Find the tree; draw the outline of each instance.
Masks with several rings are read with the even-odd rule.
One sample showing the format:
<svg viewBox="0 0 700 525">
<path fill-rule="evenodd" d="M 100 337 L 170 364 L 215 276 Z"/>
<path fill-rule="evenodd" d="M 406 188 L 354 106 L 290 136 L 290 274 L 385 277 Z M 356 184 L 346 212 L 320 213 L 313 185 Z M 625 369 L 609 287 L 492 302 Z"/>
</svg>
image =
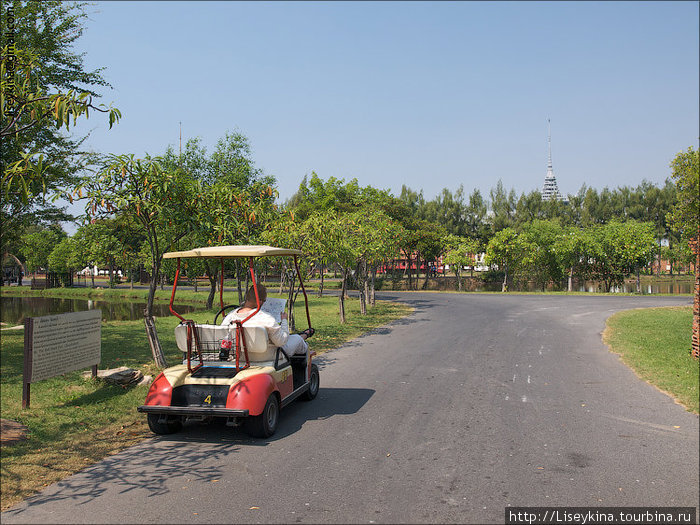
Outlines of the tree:
<svg viewBox="0 0 700 525">
<path fill-rule="evenodd" d="M 265 175 L 261 170 L 255 167 L 247 137 L 239 132 L 227 133 L 218 142 L 213 153 L 208 155 L 199 138 L 187 140 L 183 155 L 176 155 L 171 145 L 161 160 L 164 169 L 188 177 L 199 185 L 201 192 L 201 201 L 197 210 L 198 216 L 195 229 L 188 236 L 188 241 L 193 245 L 250 243 L 260 235 L 271 220 L 279 215 L 274 199 L 277 195 L 274 177 Z M 210 290 L 206 307 L 211 309 L 218 284 L 220 265 L 211 260 L 201 260 L 201 265 L 210 283 Z M 238 283 L 239 301 L 243 301 L 242 276 L 247 282 L 249 276 L 244 266 L 235 261 L 234 266 Z"/>
<path fill-rule="evenodd" d="M 435 199 L 427 202 L 424 207 L 424 211 L 421 215 L 424 219 L 434 223 L 442 225 L 448 233 L 455 235 L 463 236 L 467 234 L 467 206 L 464 201 L 464 187 L 461 185 L 454 194 L 449 189 L 444 188 L 441 193 L 437 195 Z"/>
<path fill-rule="evenodd" d="M 201 187 L 190 178 L 179 172 L 169 172 L 162 169 L 158 158 L 135 159 L 133 155 L 111 155 L 95 178 L 87 178 L 76 191 L 80 197 L 85 189 L 88 199 L 86 213 L 93 218 L 124 214 L 131 217 L 148 244 L 152 273 L 146 307 L 144 313 L 148 335 L 156 363 L 160 366 L 165 366 L 165 359 L 156 333 L 152 315 L 154 298 L 161 267 L 163 254 L 172 249 L 179 240 L 197 227 L 199 201 L 204 197 Z"/>
<path fill-rule="evenodd" d="M 486 220 L 488 207 L 479 190 L 475 189 L 469 197 L 469 201 L 465 209 L 466 217 L 466 231 L 469 238 L 477 240 L 480 246 L 485 246 L 488 241 L 489 235 L 489 227 Z"/>
<path fill-rule="evenodd" d="M 397 240 L 400 234 L 399 226 L 392 221 L 387 215 L 380 211 L 370 208 L 366 208 L 348 214 L 343 218 L 348 230 L 348 238 L 354 258 L 355 276 L 360 294 L 360 307 L 362 315 L 366 314 L 366 307 L 367 301 L 374 302 L 370 299 L 374 296 L 374 278 L 377 268 L 382 261 L 392 258 L 398 253 L 398 244 Z"/>
<path fill-rule="evenodd" d="M 97 93 L 92 89 L 99 86 L 109 87 L 100 70 L 88 71 L 83 64 L 84 54 L 76 54 L 72 47 L 82 34 L 87 13 L 85 3 L 68 3 L 56 1 L 28 2 L 13 1 L 3 8 L 3 37 L 9 36 L 9 29 L 4 24 L 11 16 L 14 20 L 13 39 L 1 51 L 1 85 L 0 166 L 2 173 L 0 188 L 2 228 L 0 232 L 1 252 L 11 255 L 19 250 L 19 238 L 27 227 L 73 218 L 47 201 L 46 197 L 57 194 L 72 185 L 78 172 L 95 159 L 81 150 L 82 139 L 74 139 L 63 133 L 81 117 L 88 118 L 90 110 L 108 113 L 110 126 L 121 118 L 118 109 L 94 103 Z"/>
<path fill-rule="evenodd" d="M 517 263 L 519 259 L 520 249 L 518 242 L 518 234 L 515 229 L 509 227 L 496 232 L 489 242 L 486 251 L 486 263 L 490 265 L 497 265 L 500 270 L 504 271 L 504 279 L 502 283 L 502 292 L 506 292 L 508 288 L 509 272 L 514 273 L 517 267 Z"/>
<path fill-rule="evenodd" d="M 574 275 L 583 280 L 588 276 L 589 268 L 589 259 L 595 252 L 592 239 L 589 230 L 580 228 L 575 226 L 569 226 L 563 230 L 561 234 L 555 241 L 553 249 L 559 264 L 567 272 L 567 291 L 572 292 Z"/>
<path fill-rule="evenodd" d="M 64 273 L 73 271 L 76 267 L 78 263 L 76 257 L 75 242 L 73 238 L 69 237 L 64 237 L 54 248 L 49 255 L 48 260 L 48 266 L 51 270 Z"/>
<path fill-rule="evenodd" d="M 524 226 L 519 241 L 522 256 L 520 267 L 527 274 L 527 278 L 532 279 L 544 291 L 547 283 L 551 281 L 556 283 L 561 281 L 562 276 L 561 267 L 556 255 L 555 245 L 557 240 L 562 234 L 562 227 L 555 221 L 534 220 Z"/>
<path fill-rule="evenodd" d="M 646 265 L 653 255 L 655 244 L 653 223 L 641 223 L 634 221 L 621 222 L 617 220 L 613 220 L 604 225 L 592 228 L 593 248 L 595 252 L 592 258 L 592 269 L 594 277 L 604 282 L 606 292 L 610 291 L 613 286 L 622 284 L 626 276 L 641 267 Z"/>
<path fill-rule="evenodd" d="M 117 227 L 116 220 L 109 218 L 102 218 L 98 219 L 94 219 L 85 231 L 84 239 L 87 244 L 86 249 L 91 263 L 100 267 L 107 267 L 109 272 L 109 287 L 114 288 L 114 274 L 118 259 L 122 251 L 122 244 L 119 238 L 119 233 L 122 229 Z"/>
<path fill-rule="evenodd" d="M 54 249 L 67 235 L 59 227 L 52 227 L 29 233 L 24 234 L 21 239 L 22 243 L 22 255 L 25 257 L 28 270 L 35 272 L 41 268 L 48 269 L 49 265 L 49 258 Z"/>
<path fill-rule="evenodd" d="M 462 291 L 462 287 L 461 274 L 463 267 L 468 266 L 473 270 L 475 262 L 475 255 L 478 249 L 478 241 L 462 237 L 450 235 L 446 241 L 446 251 L 443 257 L 443 263 L 450 265 L 458 281 L 458 291 Z"/>
<path fill-rule="evenodd" d="M 491 205 L 492 215 L 491 220 L 492 232 L 495 233 L 514 224 L 516 205 L 516 196 L 513 189 L 507 194 L 501 180 L 499 179 L 496 188 L 490 191 Z"/>
<path fill-rule="evenodd" d="M 294 214 L 302 221 L 306 220 L 312 213 L 334 210 L 341 212 L 349 212 L 362 205 L 365 195 L 359 185 L 356 178 L 347 183 L 342 179 L 331 177 L 325 182 L 313 171 L 309 180 L 305 175 L 298 190 L 289 200 L 286 205 L 287 209 L 293 210 Z"/>
<path fill-rule="evenodd" d="M 671 163 L 672 177 L 676 184 L 678 200 L 673 209 L 668 215 L 668 222 L 681 233 L 683 239 L 692 245 L 696 257 L 695 262 L 695 282 L 692 335 L 691 345 L 693 357 L 700 358 L 700 159 L 700 151 L 691 147 L 687 151 L 678 153 Z"/>
</svg>

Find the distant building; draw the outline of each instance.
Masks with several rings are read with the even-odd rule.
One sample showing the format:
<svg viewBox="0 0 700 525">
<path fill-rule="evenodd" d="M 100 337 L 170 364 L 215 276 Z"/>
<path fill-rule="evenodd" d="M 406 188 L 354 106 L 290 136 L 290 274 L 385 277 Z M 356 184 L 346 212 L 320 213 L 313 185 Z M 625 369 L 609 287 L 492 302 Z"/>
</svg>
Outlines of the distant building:
<svg viewBox="0 0 700 525">
<path fill-rule="evenodd" d="M 551 148 L 551 129 L 549 125 L 550 122 L 548 118 L 548 157 L 547 172 L 542 191 L 542 198 L 544 202 L 554 198 L 560 201 L 568 202 L 561 194 L 558 188 L 557 182 L 553 172 Z"/>
</svg>

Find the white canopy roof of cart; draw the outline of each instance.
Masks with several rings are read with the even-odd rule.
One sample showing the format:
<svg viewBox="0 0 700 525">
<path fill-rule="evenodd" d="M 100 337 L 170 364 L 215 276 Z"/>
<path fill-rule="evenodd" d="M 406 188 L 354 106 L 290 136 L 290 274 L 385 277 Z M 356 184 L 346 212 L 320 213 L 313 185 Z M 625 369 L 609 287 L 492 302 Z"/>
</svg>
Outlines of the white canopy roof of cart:
<svg viewBox="0 0 700 525">
<path fill-rule="evenodd" d="M 249 257 L 274 256 L 303 255 L 300 250 L 280 248 L 260 245 L 229 245 L 227 246 L 212 246 L 197 248 L 191 250 L 165 253 L 162 257 L 166 259 L 181 258 L 227 257 Z"/>
</svg>

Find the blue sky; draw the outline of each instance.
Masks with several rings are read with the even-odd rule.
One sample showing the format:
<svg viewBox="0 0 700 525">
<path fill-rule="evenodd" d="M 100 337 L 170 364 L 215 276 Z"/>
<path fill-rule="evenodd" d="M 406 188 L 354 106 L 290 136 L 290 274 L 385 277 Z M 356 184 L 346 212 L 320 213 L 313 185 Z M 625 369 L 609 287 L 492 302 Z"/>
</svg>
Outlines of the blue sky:
<svg viewBox="0 0 700 525">
<path fill-rule="evenodd" d="M 184 140 L 198 136 L 210 149 L 227 130 L 237 130 L 249 137 L 256 165 L 277 178 L 281 202 L 289 198 L 312 169 L 325 179 L 332 176 L 399 192 L 403 183 L 431 199 L 444 188 L 480 189 L 486 197 L 499 180 L 519 193 L 542 188 L 547 162 L 547 118 L 551 119 L 554 170 L 562 193 L 574 193 L 584 184 L 598 188 L 638 184 L 644 179 L 660 185 L 670 175 L 668 164 L 677 152 L 699 144 L 698 2 L 218 2 L 96 2 L 78 46 L 89 68 L 101 67 L 114 89 L 104 91 L 103 102 L 113 102 L 123 113 L 123 120 L 111 130 L 95 114 L 78 131 L 94 130 L 88 144 L 99 152 L 160 154 L 171 144 L 177 148 L 180 121 Z"/>
</svg>

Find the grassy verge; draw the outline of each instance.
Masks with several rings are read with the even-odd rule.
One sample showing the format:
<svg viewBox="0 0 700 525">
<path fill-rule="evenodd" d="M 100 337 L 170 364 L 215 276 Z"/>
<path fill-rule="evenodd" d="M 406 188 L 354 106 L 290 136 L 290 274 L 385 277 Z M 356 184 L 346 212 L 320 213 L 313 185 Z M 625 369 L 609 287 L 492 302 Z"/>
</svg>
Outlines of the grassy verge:
<svg viewBox="0 0 700 525">
<path fill-rule="evenodd" d="M 617 313 L 608 319 L 604 339 L 614 353 L 618 353 L 624 362 L 633 369 L 638 376 L 670 395 L 687 410 L 699 414 L 699 397 L 700 365 L 690 354 L 692 307 L 665 307 L 633 310 Z"/>
<path fill-rule="evenodd" d="M 31 407 L 27 410 L 21 410 L 23 349 L 23 331 L 3 330 L 0 351 L 0 412 L 3 418 L 17 421 L 29 427 L 30 439 L 1 448 L 0 506 L 3 510 L 35 493 L 44 486 L 57 481 L 107 456 L 134 444 L 150 435 L 144 416 L 136 412 L 136 407 L 142 404 L 147 391 L 145 386 L 126 388 L 107 385 L 99 381 L 82 378 L 78 371 L 31 385 Z M 347 323 L 341 326 L 337 322 L 337 297 L 314 298 L 310 299 L 311 318 L 317 333 L 309 342 L 312 349 L 319 352 L 333 348 L 374 328 L 407 315 L 411 308 L 397 303 L 380 302 L 363 317 L 359 315 L 359 301 L 346 300 Z M 124 366 L 140 369 L 145 374 L 156 375 L 158 371 L 153 363 L 145 333 L 143 321 L 113 321 L 102 324 L 102 369 Z M 176 317 L 158 318 L 156 326 L 169 363 L 176 363 L 181 355 L 175 345 L 173 330 L 177 323 Z M 211 322 L 218 307 L 212 311 L 199 311 L 188 316 L 199 322 Z M 183 291 L 181 298 L 187 301 L 201 302 L 207 294 Z M 298 329 L 307 327 L 302 303 L 297 311 Z M 104 295 L 122 297 L 119 290 L 102 290 Z M 234 302 L 234 294 L 225 295 L 225 301 Z"/>
</svg>

